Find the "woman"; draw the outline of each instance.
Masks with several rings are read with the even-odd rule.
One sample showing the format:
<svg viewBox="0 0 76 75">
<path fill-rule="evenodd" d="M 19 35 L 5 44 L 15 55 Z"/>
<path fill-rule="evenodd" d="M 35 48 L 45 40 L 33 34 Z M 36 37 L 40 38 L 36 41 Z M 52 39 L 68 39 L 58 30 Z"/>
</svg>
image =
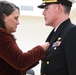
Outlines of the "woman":
<svg viewBox="0 0 76 75">
<path fill-rule="evenodd" d="M 19 19 L 19 8 L 15 5 L 9 2 L 5 1 L 0 1 L 0 75 L 25 75 L 27 70 L 33 67 L 38 64 L 38 62 L 39 60 L 44 58 L 46 54 L 46 51 L 49 46 L 49 43 L 46 43 L 40 46 L 40 45 L 35 47 L 31 50 L 25 53 L 22 52 L 17 45 L 15 41 L 15 39 L 13 35 L 11 34 L 14 32 L 16 32 L 17 25 L 19 24 L 18 17 Z"/>
</svg>

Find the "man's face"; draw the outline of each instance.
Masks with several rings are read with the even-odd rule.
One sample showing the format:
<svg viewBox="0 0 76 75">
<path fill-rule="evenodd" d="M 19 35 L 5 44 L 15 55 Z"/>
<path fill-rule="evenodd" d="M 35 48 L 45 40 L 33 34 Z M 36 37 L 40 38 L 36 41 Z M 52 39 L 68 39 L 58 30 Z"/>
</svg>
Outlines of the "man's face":
<svg viewBox="0 0 76 75">
<path fill-rule="evenodd" d="M 57 18 L 57 7 L 55 7 L 59 4 L 50 4 L 46 6 L 45 5 L 43 13 L 45 21 L 45 25 L 49 26 L 53 26 L 55 22 L 55 21 Z"/>
</svg>

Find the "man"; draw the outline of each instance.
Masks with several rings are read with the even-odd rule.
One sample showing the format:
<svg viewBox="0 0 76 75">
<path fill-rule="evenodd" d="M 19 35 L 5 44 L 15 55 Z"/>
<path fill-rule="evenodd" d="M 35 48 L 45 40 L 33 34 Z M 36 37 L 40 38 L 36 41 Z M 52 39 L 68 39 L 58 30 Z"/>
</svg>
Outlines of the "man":
<svg viewBox="0 0 76 75">
<path fill-rule="evenodd" d="M 71 23 L 69 16 L 72 5 L 75 1 L 76 0 L 42 0 L 42 4 L 37 7 L 40 8 L 44 8 L 43 13 L 45 21 L 45 25 L 47 26 L 51 26 L 54 27 L 54 28 L 46 40 L 47 41 L 51 42 L 50 43 L 50 47 L 48 48 L 46 58 L 45 57 L 42 61 L 41 68 L 41 75 L 76 75 L 76 27 L 75 25 Z"/>
</svg>

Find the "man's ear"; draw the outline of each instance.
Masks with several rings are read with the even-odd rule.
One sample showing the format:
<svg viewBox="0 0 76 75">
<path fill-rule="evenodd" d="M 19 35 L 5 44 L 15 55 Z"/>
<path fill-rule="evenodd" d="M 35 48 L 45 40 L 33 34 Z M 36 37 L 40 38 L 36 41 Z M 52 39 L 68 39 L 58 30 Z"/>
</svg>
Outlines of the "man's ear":
<svg viewBox="0 0 76 75">
<path fill-rule="evenodd" d="M 63 8 L 62 4 L 58 4 L 56 8 L 57 11 L 60 12 L 61 12 Z"/>
</svg>

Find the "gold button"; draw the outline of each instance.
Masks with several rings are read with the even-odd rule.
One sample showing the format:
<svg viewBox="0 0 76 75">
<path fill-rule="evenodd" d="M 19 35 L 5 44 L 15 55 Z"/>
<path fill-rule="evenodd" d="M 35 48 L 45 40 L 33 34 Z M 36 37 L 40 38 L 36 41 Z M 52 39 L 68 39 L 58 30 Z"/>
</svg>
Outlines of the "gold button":
<svg viewBox="0 0 76 75">
<path fill-rule="evenodd" d="M 61 37 L 59 37 L 58 40 L 61 40 Z"/>
<path fill-rule="evenodd" d="M 47 64 L 49 64 L 49 61 L 47 61 Z"/>
<path fill-rule="evenodd" d="M 54 47 L 54 51 L 55 50 L 58 48 Z"/>
</svg>

